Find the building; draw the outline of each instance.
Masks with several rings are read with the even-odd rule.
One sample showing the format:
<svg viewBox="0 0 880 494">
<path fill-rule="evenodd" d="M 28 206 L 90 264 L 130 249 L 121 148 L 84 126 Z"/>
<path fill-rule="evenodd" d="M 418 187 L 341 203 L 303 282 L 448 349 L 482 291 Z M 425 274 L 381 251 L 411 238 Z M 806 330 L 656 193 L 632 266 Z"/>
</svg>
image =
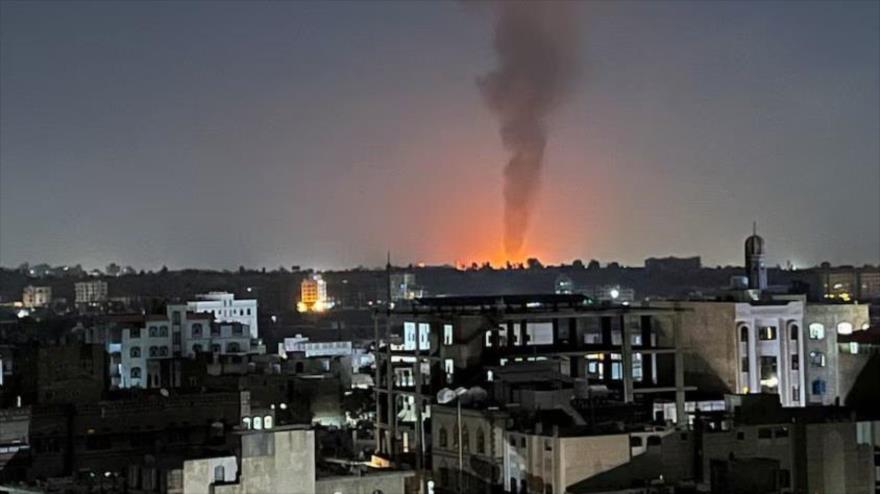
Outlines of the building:
<svg viewBox="0 0 880 494">
<path fill-rule="evenodd" d="M 406 484 L 413 476 L 413 472 L 371 468 L 366 462 L 352 463 L 353 473 L 339 468 L 329 469 L 317 463 L 315 431 L 299 426 L 282 426 L 263 430 L 248 430 L 239 432 L 241 444 L 239 457 L 226 456 L 184 461 L 181 489 L 169 489 L 169 491 L 190 494 L 230 494 L 294 492 L 298 494 L 348 494 L 403 493 L 411 492 Z"/>
<path fill-rule="evenodd" d="M 302 280 L 301 287 L 300 301 L 297 305 L 298 311 L 303 312 L 321 312 L 331 307 L 327 294 L 327 288 L 326 281 L 322 278 L 320 274 L 315 274 Z"/>
<path fill-rule="evenodd" d="M 75 304 L 89 304 L 106 302 L 108 298 L 108 282 L 101 280 L 90 280 L 88 281 L 77 282 L 74 284 L 75 290 Z"/>
<path fill-rule="evenodd" d="M 668 308 L 643 308 L 593 304 L 583 295 L 543 295 L 539 296 L 483 296 L 416 299 L 411 307 L 394 309 L 386 323 L 386 333 L 380 340 L 375 377 L 377 450 L 391 458 L 407 458 L 421 465 L 432 441 L 424 424 L 430 416 L 436 392 L 442 388 L 481 385 L 493 378 L 492 368 L 534 362 L 547 362 L 569 379 L 586 379 L 590 384 L 604 385 L 624 404 L 654 396 L 671 398 L 683 409 L 686 388 L 679 353 L 674 344 L 663 347 L 657 344 L 661 326 L 670 334 L 675 334 L 677 312 Z"/>
<path fill-rule="evenodd" d="M 390 275 L 391 295 L 391 301 L 394 302 L 405 300 L 411 300 L 425 296 L 424 289 L 417 285 L 416 280 L 416 274 L 404 272 L 402 273 L 393 273 Z"/>
<path fill-rule="evenodd" d="M 767 274 L 764 257 L 764 242 L 763 238 L 757 235 L 756 225 L 753 225 L 753 234 L 745 240 L 745 268 L 748 279 L 748 285 L 750 290 L 766 290 L 768 285 Z"/>
<path fill-rule="evenodd" d="M 840 404 L 844 402 L 861 371 L 868 362 L 869 355 L 852 352 L 851 347 L 839 343 L 840 337 L 853 335 L 869 329 L 869 306 L 865 304 L 812 304 L 808 303 L 805 308 L 804 323 L 806 337 L 804 357 L 805 383 L 808 390 L 807 404 Z"/>
<path fill-rule="evenodd" d="M 22 294 L 22 305 L 28 309 L 48 306 L 52 300 L 52 288 L 49 286 L 37 286 L 29 285 L 24 288 Z"/>
<path fill-rule="evenodd" d="M 252 353 L 264 351 L 262 345 L 255 337 L 249 327 L 239 321 L 216 321 L 213 311 L 191 312 L 189 304 L 168 305 L 166 315 L 147 316 L 143 327 L 127 327 L 121 330 L 121 340 L 118 344 L 108 343 L 108 351 L 115 367 L 111 368 L 111 376 L 118 376 L 118 386 L 122 388 L 140 387 L 144 388 L 173 387 L 183 385 L 167 374 L 171 370 L 160 361 L 183 358 L 192 358 L 204 353 L 239 358 Z M 236 310 L 234 315 L 224 316 L 229 319 L 249 319 L 248 310 L 255 314 L 255 307 L 229 309 L 230 305 L 226 305 L 229 311 Z"/>
<path fill-rule="evenodd" d="M 198 300 L 187 302 L 187 310 L 196 313 L 208 313 L 213 315 L 214 320 L 221 322 L 237 322 L 249 328 L 251 338 L 259 338 L 258 323 L 257 300 L 253 299 L 235 299 L 234 294 L 226 292 L 211 292 L 195 296 Z"/>
</svg>

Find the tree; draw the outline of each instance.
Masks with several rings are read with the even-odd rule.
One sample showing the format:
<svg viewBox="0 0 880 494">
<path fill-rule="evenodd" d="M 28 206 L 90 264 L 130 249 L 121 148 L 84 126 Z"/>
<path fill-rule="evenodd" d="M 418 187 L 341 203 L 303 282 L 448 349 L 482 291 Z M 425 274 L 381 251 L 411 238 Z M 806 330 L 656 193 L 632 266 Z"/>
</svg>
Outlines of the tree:
<svg viewBox="0 0 880 494">
<path fill-rule="evenodd" d="M 601 268 L 600 264 L 597 260 L 593 259 L 591 259 L 587 267 L 588 270 L 597 270 Z"/>
<path fill-rule="evenodd" d="M 584 269 L 585 267 L 583 261 L 580 259 L 575 259 L 572 263 L 572 267 L 576 268 L 577 269 Z"/>
<path fill-rule="evenodd" d="M 543 267 L 542 263 L 536 258 L 529 258 L 526 262 L 528 268 L 531 269 L 542 269 Z"/>
</svg>

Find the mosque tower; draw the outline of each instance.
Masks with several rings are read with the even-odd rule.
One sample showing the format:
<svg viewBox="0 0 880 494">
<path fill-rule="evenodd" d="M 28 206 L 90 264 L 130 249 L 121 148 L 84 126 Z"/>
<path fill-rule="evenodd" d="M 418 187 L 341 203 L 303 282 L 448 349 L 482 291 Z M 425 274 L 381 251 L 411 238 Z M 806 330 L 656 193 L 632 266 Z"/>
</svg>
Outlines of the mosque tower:
<svg viewBox="0 0 880 494">
<path fill-rule="evenodd" d="M 756 223 L 753 223 L 753 234 L 746 239 L 745 244 L 745 265 L 749 289 L 758 290 L 765 290 L 767 287 L 767 274 L 764 259 L 764 239 L 756 234 Z"/>
</svg>

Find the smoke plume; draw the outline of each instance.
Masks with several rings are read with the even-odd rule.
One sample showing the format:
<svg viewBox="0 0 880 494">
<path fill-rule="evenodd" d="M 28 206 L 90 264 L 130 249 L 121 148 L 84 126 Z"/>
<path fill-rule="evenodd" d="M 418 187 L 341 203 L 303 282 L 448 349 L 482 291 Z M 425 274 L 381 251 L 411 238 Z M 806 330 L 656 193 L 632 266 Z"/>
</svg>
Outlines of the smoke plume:
<svg viewBox="0 0 880 494">
<path fill-rule="evenodd" d="M 539 187 L 547 138 L 545 119 L 565 97 L 576 75 L 576 53 L 577 41 L 573 2 L 555 2 L 547 1 L 531 2 L 499 1 L 492 4 L 495 16 L 494 48 L 498 59 L 498 67 L 477 81 L 488 107 L 499 117 L 501 141 L 511 156 L 504 170 L 504 246 L 508 259 L 521 258 L 526 233 Z"/>
</svg>

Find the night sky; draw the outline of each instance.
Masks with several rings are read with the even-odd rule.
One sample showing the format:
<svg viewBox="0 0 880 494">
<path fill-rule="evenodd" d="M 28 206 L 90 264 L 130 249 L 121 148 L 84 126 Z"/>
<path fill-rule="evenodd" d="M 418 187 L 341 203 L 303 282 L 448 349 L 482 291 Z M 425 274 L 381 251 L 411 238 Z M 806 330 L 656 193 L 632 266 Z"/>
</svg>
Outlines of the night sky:
<svg viewBox="0 0 880 494">
<path fill-rule="evenodd" d="M 507 159 L 496 122 L 475 82 L 495 66 L 491 12 L 459 2 L 197 2 L 3 2 L 0 11 L 0 264 L 8 266 L 27 261 L 102 267 L 110 261 L 151 269 L 162 267 L 314 266 L 322 268 L 382 264 L 389 248 L 399 263 L 500 260 L 502 237 L 502 169 Z M 638 265 L 648 256 L 701 255 L 705 264 L 742 264 L 742 244 L 754 220 L 767 242 L 770 263 L 880 263 L 880 5 L 876 2 L 662 2 L 584 3 L 581 9 L 580 74 L 567 101 L 549 117 L 545 170 L 524 251 L 547 262 L 597 259 Z"/>
</svg>

